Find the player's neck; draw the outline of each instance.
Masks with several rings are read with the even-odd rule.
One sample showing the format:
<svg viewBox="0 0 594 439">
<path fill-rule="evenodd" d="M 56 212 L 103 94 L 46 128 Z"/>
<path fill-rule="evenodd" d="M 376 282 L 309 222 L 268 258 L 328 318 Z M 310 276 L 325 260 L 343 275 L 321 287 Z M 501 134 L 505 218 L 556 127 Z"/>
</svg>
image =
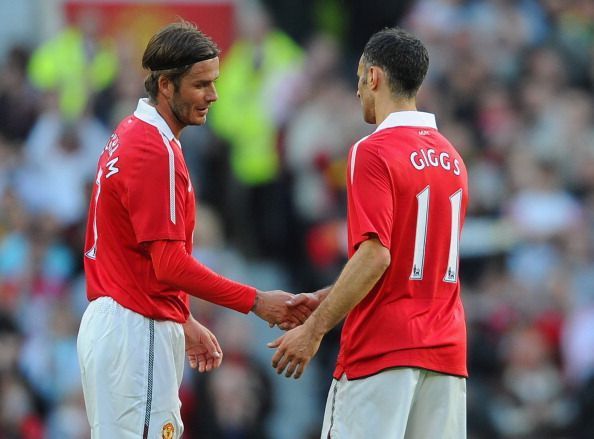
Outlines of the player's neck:
<svg viewBox="0 0 594 439">
<path fill-rule="evenodd" d="M 379 124 L 383 122 L 391 113 L 403 111 L 417 111 L 416 102 L 416 98 L 408 99 L 395 99 L 391 97 L 389 98 L 381 99 L 377 99 L 375 107 L 376 123 Z"/>
<path fill-rule="evenodd" d="M 185 126 L 176 116 L 171 109 L 171 108 L 165 99 L 160 99 L 157 104 L 150 102 L 165 121 L 171 130 L 175 138 L 179 139 L 182 130 Z"/>
</svg>

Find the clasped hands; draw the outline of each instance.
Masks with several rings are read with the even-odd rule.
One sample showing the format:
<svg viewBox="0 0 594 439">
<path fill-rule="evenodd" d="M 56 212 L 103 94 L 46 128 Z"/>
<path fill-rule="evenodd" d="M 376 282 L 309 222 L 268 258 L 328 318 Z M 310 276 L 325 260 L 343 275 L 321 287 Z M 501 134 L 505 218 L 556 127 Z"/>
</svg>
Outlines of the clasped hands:
<svg viewBox="0 0 594 439">
<path fill-rule="evenodd" d="M 315 307 L 313 308 L 307 306 L 307 301 L 300 297 L 301 295 L 294 295 L 290 293 L 278 290 L 264 292 L 260 291 L 257 292 L 256 299 L 252 311 L 259 317 L 269 323 L 270 327 L 277 325 L 284 330 L 289 330 L 304 323 Z"/>
<path fill-rule="evenodd" d="M 296 295 L 290 295 L 281 306 L 284 310 L 284 314 L 280 313 L 283 317 L 276 320 L 269 320 L 271 326 L 277 325 L 284 330 L 289 330 L 283 335 L 266 345 L 270 348 L 277 349 L 272 358 L 272 367 L 281 375 L 284 371 L 286 377 L 300 378 L 309 363 L 319 348 L 323 335 L 316 328 L 308 319 L 311 314 L 319 305 L 321 300 L 315 293 L 303 293 Z"/>
</svg>

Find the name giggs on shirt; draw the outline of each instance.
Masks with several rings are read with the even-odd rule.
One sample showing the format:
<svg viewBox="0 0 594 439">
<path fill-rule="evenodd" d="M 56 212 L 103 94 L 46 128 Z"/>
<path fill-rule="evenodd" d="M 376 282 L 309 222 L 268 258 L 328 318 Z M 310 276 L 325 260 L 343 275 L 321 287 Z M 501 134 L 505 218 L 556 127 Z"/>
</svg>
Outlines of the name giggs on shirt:
<svg viewBox="0 0 594 439">
<path fill-rule="evenodd" d="M 434 149 L 427 149 L 421 148 L 420 150 L 412 152 L 410 155 L 410 161 L 414 168 L 420 171 L 427 167 L 436 167 L 440 166 L 447 171 L 452 171 L 456 176 L 460 175 L 460 163 L 458 159 L 453 159 L 453 170 L 452 167 L 452 162 L 449 153 L 443 152 L 438 155 Z"/>
</svg>

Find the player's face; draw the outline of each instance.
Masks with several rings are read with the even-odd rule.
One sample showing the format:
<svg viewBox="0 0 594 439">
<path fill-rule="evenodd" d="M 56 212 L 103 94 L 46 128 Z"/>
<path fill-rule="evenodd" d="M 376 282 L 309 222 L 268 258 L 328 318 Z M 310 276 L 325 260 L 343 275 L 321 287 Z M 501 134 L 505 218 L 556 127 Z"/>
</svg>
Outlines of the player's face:
<svg viewBox="0 0 594 439">
<path fill-rule="evenodd" d="M 169 102 L 172 112 L 181 124 L 185 126 L 190 125 L 201 125 L 206 122 L 206 118 L 210 105 L 218 99 L 215 86 L 215 82 L 219 75 L 219 58 L 217 57 L 212 59 L 199 62 L 194 64 L 188 73 L 184 75 L 180 82 L 179 89 L 174 92 Z"/>
<path fill-rule="evenodd" d="M 358 77 L 357 97 L 359 98 L 362 107 L 363 119 L 368 123 L 372 124 L 376 123 L 375 110 L 373 95 L 369 89 L 367 82 L 367 76 L 368 74 L 362 57 L 359 62 L 357 73 Z"/>
</svg>

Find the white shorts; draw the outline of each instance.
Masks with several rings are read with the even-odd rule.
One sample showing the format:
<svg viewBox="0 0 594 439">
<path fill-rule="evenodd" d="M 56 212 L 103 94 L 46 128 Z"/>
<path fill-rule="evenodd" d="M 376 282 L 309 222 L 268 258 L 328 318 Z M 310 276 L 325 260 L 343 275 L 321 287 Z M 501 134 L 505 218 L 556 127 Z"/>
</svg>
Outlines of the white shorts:
<svg viewBox="0 0 594 439">
<path fill-rule="evenodd" d="M 78 334 L 77 347 L 87 414 L 91 430 L 92 439 L 180 438 L 183 430 L 180 412 L 179 388 L 181 384 L 185 355 L 185 344 L 183 328 L 179 323 L 168 321 L 154 321 L 123 307 L 109 297 L 101 297 L 91 302 L 83 316 Z"/>
<path fill-rule="evenodd" d="M 325 411 L 321 439 L 356 439 L 371 438 L 394 439 L 466 439 L 466 379 L 415 368 L 393 368 L 363 379 L 347 380 L 344 373 L 340 380 L 334 379 L 330 388 Z"/>
</svg>

